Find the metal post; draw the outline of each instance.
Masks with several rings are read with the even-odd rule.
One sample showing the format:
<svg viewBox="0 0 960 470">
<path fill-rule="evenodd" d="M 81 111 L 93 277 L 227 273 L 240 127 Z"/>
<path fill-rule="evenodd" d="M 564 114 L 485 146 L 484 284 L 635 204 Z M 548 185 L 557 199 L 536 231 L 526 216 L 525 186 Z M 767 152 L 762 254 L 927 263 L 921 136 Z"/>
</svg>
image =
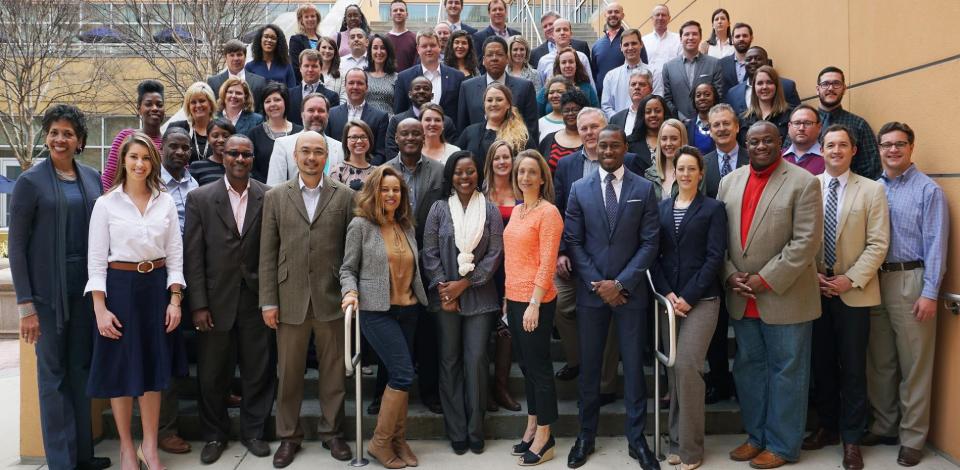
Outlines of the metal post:
<svg viewBox="0 0 960 470">
<path fill-rule="evenodd" d="M 362 423 L 362 372 L 358 370 L 361 359 L 361 335 L 358 317 L 354 323 L 355 312 L 352 305 L 345 310 L 344 323 L 345 366 L 347 375 L 353 372 L 355 379 L 355 426 L 357 451 L 349 465 L 355 467 L 365 466 L 370 462 L 364 457 L 363 448 Z M 356 354 L 351 354 L 352 342 L 356 344 L 357 350 Z"/>
<path fill-rule="evenodd" d="M 658 460 L 664 460 L 665 458 L 661 451 L 660 414 L 660 367 L 661 363 L 666 367 L 673 367 L 676 360 L 676 344 L 677 340 L 675 311 L 672 304 L 663 296 L 657 292 L 653 283 L 651 273 L 647 271 L 647 277 L 653 297 L 652 310 L 655 317 L 654 321 L 655 327 L 654 343 L 655 351 L 654 371 L 655 407 L 654 451 Z M 658 305 L 662 305 L 666 313 L 668 324 L 668 332 L 667 337 L 669 348 L 669 353 L 665 355 L 660 350 L 660 333 L 659 326 L 660 318 Z"/>
</svg>

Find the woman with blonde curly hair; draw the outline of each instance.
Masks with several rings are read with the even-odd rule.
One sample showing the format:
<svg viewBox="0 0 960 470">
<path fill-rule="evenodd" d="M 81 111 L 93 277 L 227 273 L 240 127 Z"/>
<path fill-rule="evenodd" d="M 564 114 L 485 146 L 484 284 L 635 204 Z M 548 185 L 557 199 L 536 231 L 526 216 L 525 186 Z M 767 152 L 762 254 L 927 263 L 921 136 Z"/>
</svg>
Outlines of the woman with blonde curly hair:
<svg viewBox="0 0 960 470">
<path fill-rule="evenodd" d="M 461 134 L 458 141 L 458 145 L 461 149 L 471 151 L 477 160 L 478 168 L 484 167 L 484 161 L 489 147 L 496 140 L 503 140 L 507 142 L 515 153 L 528 149 L 535 148 L 536 141 L 531 141 L 531 137 L 522 118 L 513 103 L 513 96 L 511 90 L 506 86 L 495 81 L 486 87 L 483 98 L 485 120 L 467 126 Z"/>
<path fill-rule="evenodd" d="M 195 82 L 188 88 L 184 94 L 182 110 L 186 116 L 185 120 L 171 122 L 168 126 L 179 127 L 187 130 L 190 134 L 191 152 L 190 162 L 205 159 L 210 149 L 207 140 L 207 127 L 214 118 L 218 111 L 216 94 L 206 82 Z"/>
</svg>

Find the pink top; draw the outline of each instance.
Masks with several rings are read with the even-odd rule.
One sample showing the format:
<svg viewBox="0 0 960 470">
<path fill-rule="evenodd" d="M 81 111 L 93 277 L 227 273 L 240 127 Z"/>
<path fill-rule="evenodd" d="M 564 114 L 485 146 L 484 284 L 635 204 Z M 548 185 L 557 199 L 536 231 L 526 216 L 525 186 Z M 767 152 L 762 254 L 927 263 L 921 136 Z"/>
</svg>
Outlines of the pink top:
<svg viewBox="0 0 960 470">
<path fill-rule="evenodd" d="M 526 214 L 523 205 L 516 206 L 503 234 L 505 279 L 505 294 L 508 300 L 519 302 L 527 302 L 531 299 L 535 287 L 541 287 L 547 290 L 541 302 L 549 302 L 556 298 L 557 293 L 554 282 L 559 247 L 563 231 L 563 221 L 556 206 L 542 200 L 539 205 Z"/>
<path fill-rule="evenodd" d="M 105 194 L 113 185 L 114 179 L 118 171 L 119 162 L 119 155 L 120 149 L 124 141 L 138 129 L 127 128 L 120 131 L 117 135 L 113 142 L 103 169 L 101 180 L 102 187 Z M 162 135 L 152 138 L 152 139 L 159 153 L 162 147 Z"/>
</svg>

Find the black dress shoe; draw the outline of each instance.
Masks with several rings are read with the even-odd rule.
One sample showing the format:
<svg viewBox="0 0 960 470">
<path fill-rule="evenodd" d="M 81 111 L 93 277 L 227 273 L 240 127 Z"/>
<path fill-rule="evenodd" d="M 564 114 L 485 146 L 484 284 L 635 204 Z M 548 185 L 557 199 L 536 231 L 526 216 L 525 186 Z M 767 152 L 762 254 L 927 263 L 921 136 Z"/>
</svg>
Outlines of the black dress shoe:
<svg viewBox="0 0 960 470">
<path fill-rule="evenodd" d="M 632 449 L 635 454 L 640 466 L 644 470 L 660 470 L 660 465 L 658 460 L 654 454 L 647 445 L 645 439 L 641 439 L 640 443 L 641 443 L 640 447 Z"/>
<path fill-rule="evenodd" d="M 380 398 L 375 398 L 368 406 L 366 411 L 368 415 L 378 415 L 379 413 L 381 403 Z"/>
<path fill-rule="evenodd" d="M 451 446 L 453 450 L 456 455 L 463 455 L 467 452 L 468 446 L 468 441 L 452 441 Z"/>
<path fill-rule="evenodd" d="M 516 456 L 521 456 L 529 449 L 532 444 L 532 439 L 530 442 L 521 440 L 520 443 L 513 445 L 511 455 Z"/>
<path fill-rule="evenodd" d="M 535 466 L 546 462 L 553 459 L 555 454 L 555 438 L 551 435 L 545 445 L 536 453 L 531 450 L 527 450 L 520 458 L 519 463 L 520 466 Z"/>
<path fill-rule="evenodd" d="M 594 441 L 589 441 L 578 438 L 568 454 L 567 465 L 570 468 L 578 468 L 585 464 L 589 455 L 593 453 L 595 449 Z"/>
<path fill-rule="evenodd" d="M 247 448 L 250 453 L 257 457 L 265 457 L 270 455 L 271 451 L 269 445 L 266 441 L 259 439 L 243 439 L 241 442 L 243 446 Z"/>
<path fill-rule="evenodd" d="M 709 405 L 717 403 L 723 399 L 721 395 L 720 391 L 718 387 L 712 385 L 708 385 L 706 389 L 705 396 L 705 404 Z"/>
<path fill-rule="evenodd" d="M 485 449 L 485 442 L 481 440 L 482 441 L 470 441 L 469 446 L 471 452 L 478 455 L 483 453 Z"/>
<path fill-rule="evenodd" d="M 617 399 L 616 393 L 600 393 L 599 396 L 599 406 L 602 407 L 609 404 L 614 403 Z"/>
<path fill-rule="evenodd" d="M 80 470 L 102 470 L 110 467 L 112 464 L 110 459 L 106 457 L 93 457 L 88 461 L 78 462 L 77 469 Z"/>
<path fill-rule="evenodd" d="M 564 381 L 569 381 L 574 379 L 578 377 L 579 373 L 579 366 L 571 366 L 568 364 L 562 367 L 555 375 L 556 379 Z"/>
<path fill-rule="evenodd" d="M 226 443 L 219 441 L 211 441 L 206 443 L 202 449 L 200 459 L 203 464 L 211 464 L 217 461 L 221 456 L 226 447 Z"/>
<path fill-rule="evenodd" d="M 437 414 L 443 414 L 443 410 L 441 404 L 438 402 L 425 402 L 424 404 L 432 413 Z"/>
</svg>

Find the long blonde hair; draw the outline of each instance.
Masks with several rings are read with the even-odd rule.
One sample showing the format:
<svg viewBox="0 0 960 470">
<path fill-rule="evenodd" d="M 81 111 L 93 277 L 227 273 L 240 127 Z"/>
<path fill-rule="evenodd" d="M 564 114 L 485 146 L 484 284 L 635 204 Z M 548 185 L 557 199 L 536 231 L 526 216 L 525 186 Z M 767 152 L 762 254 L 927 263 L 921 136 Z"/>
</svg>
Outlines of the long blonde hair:
<svg viewBox="0 0 960 470">
<path fill-rule="evenodd" d="M 657 138 L 657 147 L 654 153 L 654 165 L 657 171 L 658 176 L 662 179 L 665 179 L 666 163 L 666 158 L 661 151 L 660 141 L 664 128 L 669 126 L 675 129 L 680 133 L 681 141 L 679 148 L 688 144 L 688 134 L 685 126 L 680 120 L 670 118 L 666 120 L 660 127 Z M 673 158 L 676 158 L 676 153 Z"/>
<path fill-rule="evenodd" d="M 527 147 L 529 139 L 529 133 L 521 115 L 514 105 L 512 93 L 508 87 L 498 82 L 494 82 L 487 86 L 483 97 L 485 106 L 486 96 L 492 88 L 501 91 L 504 95 L 508 103 L 509 107 L 504 119 L 496 133 L 496 138 L 507 142 L 511 147 L 513 153 L 517 153 L 523 150 Z"/>
</svg>

